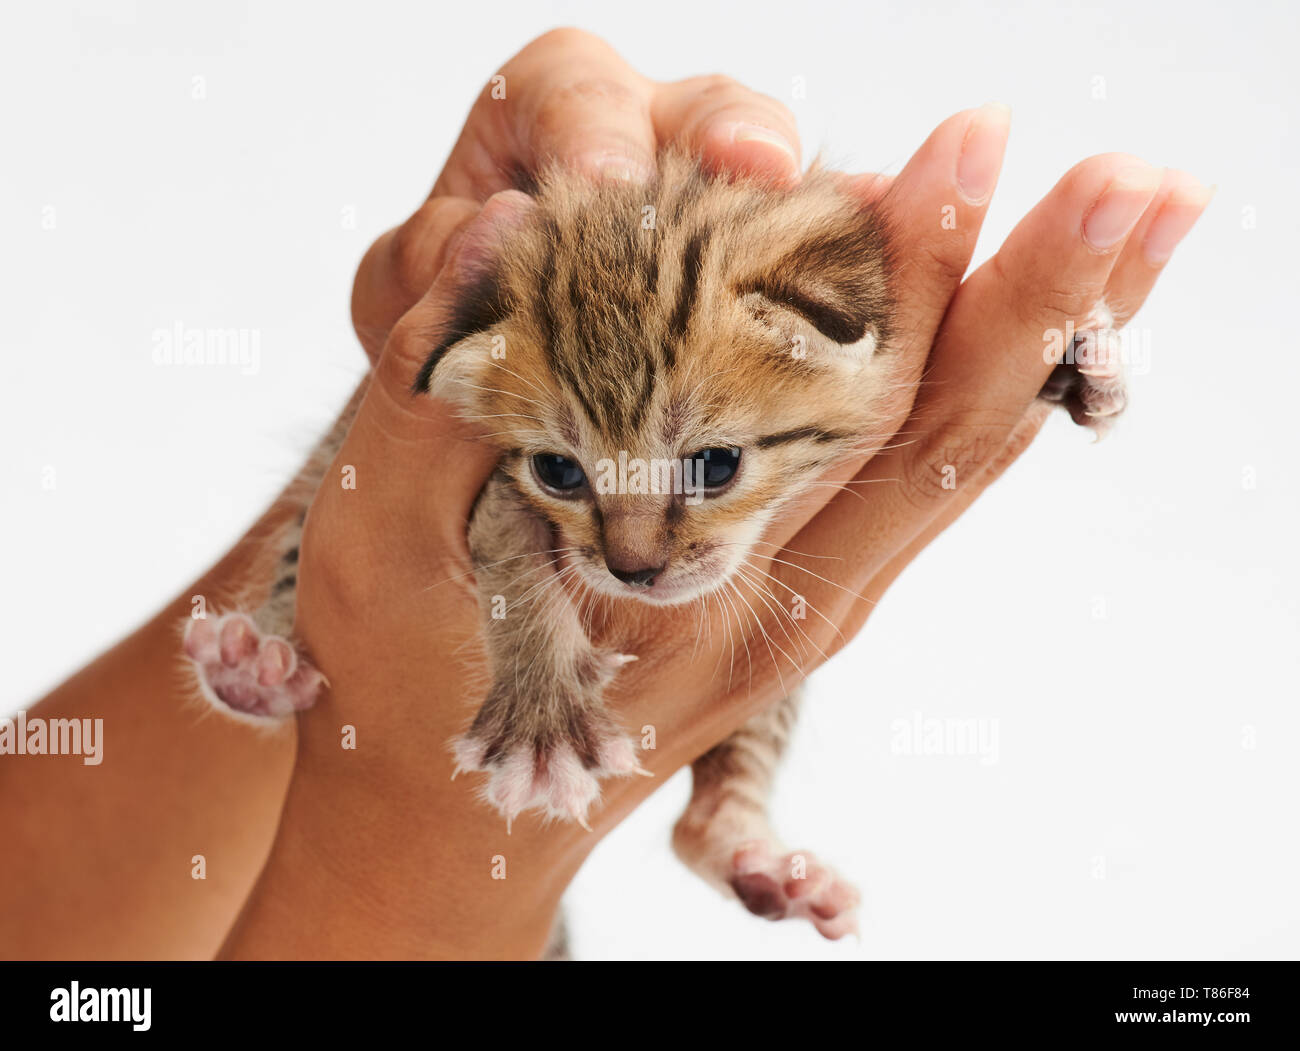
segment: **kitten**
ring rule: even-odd
[[[604,688],[632,656],[595,644],[584,627],[583,596],[648,607],[696,602],[752,578],[745,559],[760,548],[765,527],[832,464],[876,450],[889,439],[890,408],[911,394],[896,372],[889,239],[881,212],[850,195],[843,176],[815,168],[794,190],[776,191],[752,181],[709,176],[687,156],[669,152],[652,184],[594,183],[561,170],[549,171],[516,206],[501,249],[479,269],[477,282],[418,376],[415,393],[451,400],[469,416],[492,419],[501,460],[476,504],[468,530],[493,681],[478,714],[454,746],[458,769],[486,774],[483,796],[509,821],[527,809],[583,823],[604,778],[641,773],[636,748],[603,702]],[[766,797],[798,709],[793,695],[756,717],[693,765],[694,794],[674,833],[675,850],[695,871],[763,917],[803,916],[831,939],[854,929],[857,892],[807,854],[792,855],[779,845],[767,822]],[[283,539],[284,556],[267,605],[252,619],[241,614],[190,622],[184,642],[206,697],[222,706],[259,716],[283,716],[312,704],[323,678],[284,638],[292,628],[300,518]],[[1107,420],[1123,407],[1123,388],[1112,368],[1060,369],[1044,391],[1082,422]],[[357,397],[302,478],[303,508],[343,440]]]

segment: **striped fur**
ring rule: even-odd
[[[624,658],[588,639],[576,604],[548,585],[563,576],[581,592],[627,601],[629,588],[609,571],[624,563],[664,567],[643,603],[689,602],[729,581],[773,517],[835,461],[876,448],[900,385],[893,380],[888,242],[881,219],[845,191],[838,175],[814,171],[792,192],[777,192],[752,182],[712,179],[684,156],[666,155],[654,184],[591,183],[557,170],[539,180],[534,204],[505,232],[495,264],[483,272],[421,370],[415,388],[460,404],[468,417],[488,422],[503,456],[469,527],[493,672],[493,689],[455,752],[461,768],[488,773],[483,796],[510,819],[525,808],[582,821],[603,777],[634,771],[636,754],[604,706],[602,693]],[[680,855],[706,878],[766,916],[806,914],[835,937],[848,920],[811,916],[808,906],[851,912],[850,895],[828,876],[822,897],[796,905],[783,898],[780,857],[765,818],[767,791],[797,709],[788,698],[695,763],[695,795],[673,839]],[[741,448],[741,469],[727,489],[690,504],[679,494],[598,491],[598,465],[621,457],[670,463],[715,446]],[[530,463],[536,454],[561,455],[581,464],[589,483],[581,493],[562,497],[543,485]],[[737,871],[736,850],[761,839],[772,857]],[[504,602],[505,618],[490,617],[491,602]]]

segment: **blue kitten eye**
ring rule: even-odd
[[[558,491],[570,491],[579,488],[586,480],[580,465],[572,459],[556,454],[537,454],[532,457],[533,468],[538,478],[545,486]]]
[[[735,475],[739,465],[742,450],[737,447],[718,447],[704,449],[694,454],[691,459],[697,462],[702,462],[702,473],[698,479],[705,488],[718,488],[728,483]]]

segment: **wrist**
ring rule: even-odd
[[[564,889],[597,837],[533,820],[507,834],[503,819],[480,801],[464,778],[451,782],[451,759],[441,740],[431,741],[417,769],[410,762],[409,740],[417,731],[394,734],[347,722],[336,691],[299,718],[299,755],[270,860],[223,952],[229,958],[381,958],[396,959],[534,958],[544,949]],[[345,705],[348,711],[375,711],[373,697]],[[393,754],[406,741],[405,762]]]

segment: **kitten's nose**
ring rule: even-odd
[[[607,566],[614,577],[623,582],[632,586],[648,588],[652,586],[656,578],[667,567],[664,565],[634,569],[625,569],[610,563],[607,559]]]

